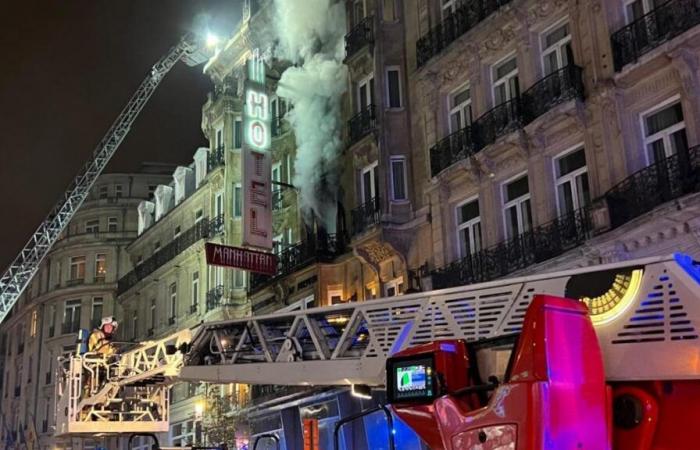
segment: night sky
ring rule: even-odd
[[[208,28],[221,34],[230,34],[240,16],[241,0],[27,0],[6,2],[0,15],[0,45],[3,50],[0,69],[0,188],[4,218],[0,222],[0,270],[4,271],[72,179],[155,62],[187,31]],[[106,172],[133,171],[144,161],[188,163],[197,147],[206,143],[200,128],[202,107],[212,82],[201,73],[201,67],[191,68],[181,63],[174,68],[155,93],[107,168]]]

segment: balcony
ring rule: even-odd
[[[502,242],[494,246],[477,252],[431,272],[433,289],[439,289],[489,281],[512,273],[560,255],[581,245],[590,235],[592,229],[591,222],[587,208],[582,208],[545,224],[539,226],[514,238]]]
[[[128,290],[140,281],[180,254],[192,245],[202,239],[206,239],[223,233],[223,228],[224,220],[223,216],[219,216],[211,220],[207,218],[202,219],[189,229],[183,232],[175,239],[170,242],[156,253],[137,266],[130,272],[119,280],[117,290],[119,296]]]
[[[582,68],[574,65],[570,65],[547,76],[535,84],[518,97],[495,107],[474,121],[471,125],[453,133],[440,141],[430,149],[431,171],[433,177],[451,165],[459,161],[479,152],[487,146],[494,143],[498,138],[527,125],[556,106],[573,99],[582,99],[584,95]]]
[[[236,306],[235,304],[230,302],[224,298],[224,285],[218,285],[212,289],[207,292],[206,297],[206,308],[207,312],[222,307],[229,307]]]
[[[417,41],[416,46],[416,52],[417,66],[421,67],[430,59],[446,48],[457,39],[500,8],[502,6],[510,3],[510,0],[464,0],[461,4],[454,12],[444,17],[442,21]]]
[[[346,58],[349,58],[367,45],[374,43],[373,30],[373,15],[365,18],[354,27],[345,37]]]
[[[283,203],[284,198],[282,190],[273,190],[271,199],[272,205],[272,210],[274,211],[278,211],[282,210],[284,202]]]
[[[611,227],[615,228],[650,211],[660,205],[688,194],[700,191],[700,146],[670,156],[635,173],[608,191],[604,196],[609,210]]]
[[[381,210],[381,202],[379,197],[375,197],[370,200],[353,209],[351,212],[352,224],[352,232],[353,236],[361,233],[380,222]]]
[[[284,115],[278,115],[273,117],[271,121],[271,137],[278,137],[282,135],[284,131]]]
[[[376,127],[376,122],[375,105],[369,105],[353,116],[348,122],[348,130],[349,144],[350,146],[357,142],[374,130]]]
[[[225,150],[224,146],[220,146],[213,150],[212,150],[208,156],[208,167],[207,171],[210,172],[215,169],[219,167],[224,165],[225,161]]]
[[[316,262],[330,262],[345,252],[346,249],[345,240],[342,235],[320,233],[316,238],[301,242],[291,246],[279,253],[278,258],[277,273],[273,276],[251,273],[250,280],[249,292],[254,293],[258,291],[268,284],[292,274]]]
[[[664,43],[672,39],[700,23],[700,0],[671,0],[664,3],[643,16],[612,34],[611,39],[615,70],[619,72],[625,65],[635,62],[638,58]]]

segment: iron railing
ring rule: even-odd
[[[445,16],[441,22],[435,26],[416,42],[416,52],[417,66],[420,67],[433,57],[449,46],[454,41],[485,19],[504,5],[510,3],[510,0],[466,0],[461,2],[454,12]]]
[[[225,149],[223,145],[222,145],[211,151],[208,157],[208,167],[207,171],[209,172],[213,170],[218,167],[225,165]]]
[[[217,286],[208,291],[206,295],[206,312],[210,311],[214,309],[222,307],[235,306],[235,305],[227,300],[224,296],[225,290],[223,285],[217,285]]]
[[[250,273],[249,293],[254,293],[258,291],[268,284],[292,274],[316,262],[330,262],[342,254],[346,251],[346,244],[344,235],[319,233],[316,237],[300,242],[285,249],[278,254],[277,273],[273,276],[269,276],[256,273]]]
[[[472,254],[431,272],[433,288],[438,289],[489,281],[555,257],[582,244],[590,235],[592,228],[588,209],[584,207],[535,228],[518,236]]]
[[[475,153],[475,147],[472,134],[472,128],[468,126],[447,136],[430,149],[431,176],[435,176],[440,172],[451,165],[470,156]]]
[[[612,34],[611,39],[615,70],[620,71],[626,65],[635,61],[640,57],[667,41],[679,35],[700,23],[700,0],[671,0],[666,2]]]
[[[271,123],[271,133],[272,137],[278,137],[282,135],[284,131],[284,115],[278,115],[274,117],[272,117]]]
[[[346,57],[350,57],[356,53],[365,46],[373,43],[374,36],[373,35],[373,16],[368,16],[358,23],[345,37],[345,41]]]
[[[583,68],[570,64],[563,68],[551,73],[536,83],[521,95],[521,105],[522,121],[524,125],[528,124],[554,107],[573,99],[584,99]]]
[[[370,227],[379,223],[381,216],[381,202],[379,197],[375,197],[370,200],[353,209],[351,212],[352,224],[352,232],[353,236],[362,233]]]
[[[676,199],[686,194],[700,191],[700,145],[680,152],[655,163],[633,174],[607,192],[604,196],[608,206],[611,227],[615,228],[643,214],[668,201]]]
[[[119,295],[125,292],[146,277],[181,253],[199,240],[209,238],[223,233],[224,216],[221,215],[213,219],[203,218],[192,227],[180,234],[180,235],[140,264],[118,281],[117,291]]]
[[[349,146],[357,142],[375,129],[377,125],[376,121],[375,106],[370,104],[359,112],[348,121],[348,128]]]
[[[507,134],[530,123],[557,105],[573,99],[582,99],[584,95],[582,68],[572,64],[554,72],[536,83],[521,95],[507,102],[500,104],[475,120],[471,125],[453,133],[440,141],[430,149],[431,173],[434,177],[447,167],[480,151],[489,145],[494,143],[498,138]]]
[[[274,211],[278,211],[282,209],[284,205],[283,199],[284,200],[283,192],[280,188],[280,190],[274,190],[273,189],[271,198],[272,200],[272,210]]]

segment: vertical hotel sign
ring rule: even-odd
[[[265,249],[272,249],[271,175],[271,161],[270,148],[271,134],[270,129],[271,121],[269,103],[269,99],[265,89],[265,66],[256,49],[253,56],[247,61],[247,78],[245,84],[245,104],[243,114],[243,146],[242,153],[243,159],[244,227],[243,244],[249,246]]]

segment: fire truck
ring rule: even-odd
[[[57,380],[56,434],[72,436],[102,433],[155,433],[168,431],[168,386],[178,380],[230,383],[329,386],[352,386],[353,390],[386,389],[389,404],[379,408],[387,414],[389,428],[396,417],[413,429],[431,449],[528,450],[551,449],[680,450],[700,448],[700,305],[700,264],[687,255],[679,254],[657,257],[374,300],[202,324],[159,341],[145,343],[112,361],[77,353],[61,363]],[[336,426],[336,445],[344,438],[344,425],[374,410],[340,420]]]

